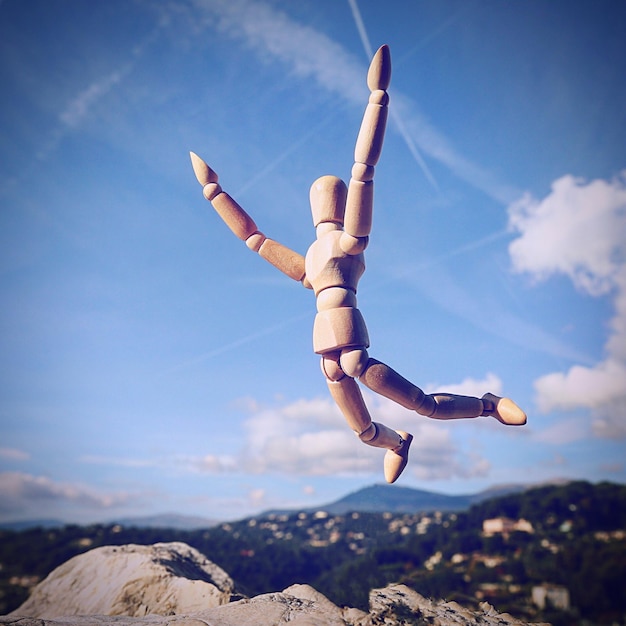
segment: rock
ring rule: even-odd
[[[10,615],[47,618],[71,615],[125,615],[137,617],[149,614],[172,615],[191,612],[221,605],[231,601],[235,586],[229,575],[196,550],[183,543],[157,543],[151,546],[133,545],[100,547],[75,557],[58,567],[44,580],[36,586],[28,600]]]
[[[296,626],[352,626],[355,622],[344,620],[344,610],[339,608],[317,591],[306,585],[295,585],[282,592],[263,594],[250,599],[244,599],[220,606],[178,615],[148,615],[141,617],[102,615],[72,615],[63,617],[47,618],[21,617],[18,610],[7,617],[0,617],[0,623],[9,626],[247,626],[283,625]],[[367,614],[357,610],[358,617],[367,618]]]
[[[354,608],[340,608],[312,587],[300,584],[293,585],[282,591],[234,601],[235,585],[227,574],[201,554],[184,543],[164,543],[151,546],[132,545],[98,548],[70,560],[55,570],[35,588],[31,598],[9,616],[0,617],[0,625],[15,626],[266,626],[403,626],[407,624],[428,624],[435,626],[523,626],[523,622],[497,611],[485,602],[477,612],[467,609],[454,602],[431,601],[404,585],[394,585],[370,591],[370,614]]]
[[[283,593],[300,599],[312,602],[317,612],[321,613],[325,612],[328,624],[338,623],[339,624],[353,624],[367,617],[367,613],[355,608],[346,607],[341,609],[329,600],[322,594],[309,585],[293,585],[283,591]],[[317,623],[311,620],[311,624]]]
[[[293,585],[282,592],[263,594],[250,599],[244,599],[219,608],[205,611],[195,617],[200,618],[209,626],[261,626],[267,624],[279,626],[285,624],[296,626],[346,626],[347,623],[343,617],[343,611],[324,596],[308,585]]]
[[[489,603],[481,603],[479,612],[467,609],[455,602],[435,601],[427,599],[405,585],[391,585],[383,589],[372,590],[369,597],[370,607],[370,616],[375,620],[371,622],[364,622],[358,626],[381,624],[392,626],[408,623],[422,623],[436,626],[550,626],[546,624],[530,624],[520,621],[508,614],[499,614]]]

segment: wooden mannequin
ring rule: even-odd
[[[324,176],[313,182],[310,193],[310,201],[317,237],[304,257],[261,233],[252,218],[219,186],[217,174],[196,154],[191,153],[193,169],[206,197],[230,229],[254,251],[291,278],[312,289],[316,295],[317,311],[313,332],[314,351],[321,355],[321,366],[331,394],[352,429],[364,443],[387,450],[384,460],[384,476],[390,484],[397,479],[407,464],[412,435],[372,421],[355,378],[375,392],[425,416],[437,419],[452,419],[491,416],[508,425],[523,425],[527,416],[513,401],[488,393],[480,398],[441,393],[428,395],[385,364],[369,357],[367,350],[370,344],[366,326],[356,302],[357,284],[365,268],[363,252],[367,246],[372,222],[374,168],[381,153],[386,124],[391,65],[389,49],[385,44],[375,53],[367,77],[370,95],[356,143],[354,164],[348,188],[338,177]]]

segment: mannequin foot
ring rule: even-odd
[[[483,415],[493,417],[505,425],[524,425],[527,421],[527,416],[517,404],[508,398],[502,398],[490,393],[486,393],[482,398],[485,408]]]
[[[411,434],[401,431],[395,431],[399,434],[403,441],[398,447],[387,451],[384,458],[384,473],[386,481],[391,484],[395,482],[401,474],[406,466],[408,461],[408,457],[409,449],[413,439]]]

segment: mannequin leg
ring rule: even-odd
[[[502,423],[508,425],[523,425],[526,421],[526,415],[511,399],[501,398],[492,394],[485,394],[482,399],[474,397],[442,393],[426,395],[423,391],[385,364],[374,359],[370,358],[365,369],[358,380],[364,384],[373,391],[388,398],[409,409],[431,418],[448,420],[453,419],[473,418],[481,416],[492,416]]]
[[[353,378],[345,376],[339,380],[326,379],[331,394],[351,428],[364,443],[371,446],[387,449],[384,461],[384,473],[386,481],[390,483],[395,482],[405,468],[408,461],[408,454],[412,439],[411,435],[402,431],[395,431],[383,424],[372,422],[369,412],[365,404],[360,390],[356,382]]]

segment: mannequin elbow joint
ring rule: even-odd
[[[266,239],[265,235],[258,231],[256,231],[248,237],[245,242],[248,248],[258,253],[263,243]]]

